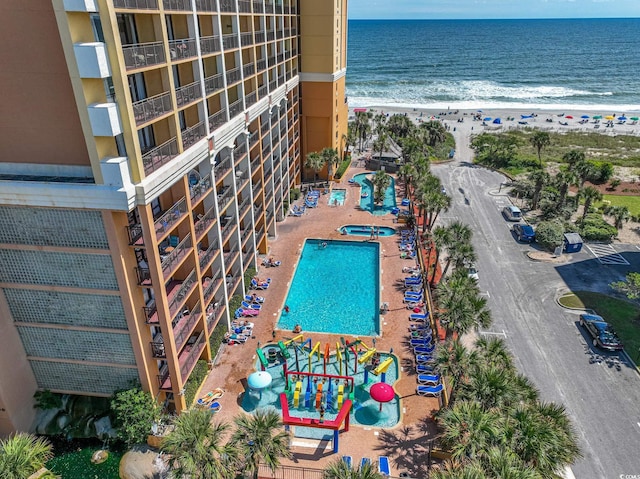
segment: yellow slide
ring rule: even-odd
[[[377,375],[381,373],[386,372],[389,366],[394,362],[392,357],[391,359],[391,357],[385,360],[376,367],[373,372]]]

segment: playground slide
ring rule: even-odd
[[[277,342],[281,352],[281,353],[285,359],[289,359],[290,358],[290,354],[287,348],[283,342],[281,341]]]
[[[301,340],[301,342],[304,338],[304,336],[303,335],[300,335],[296,336],[291,339],[284,342],[285,346],[289,346],[290,344],[296,342],[294,341]]]
[[[315,353],[316,354],[318,355],[318,361],[320,358],[320,342],[317,342],[315,346],[312,349],[309,354],[309,372],[312,372],[312,359]]]
[[[322,404],[322,398],[323,392],[322,394],[323,387],[323,383],[319,382],[317,386],[317,390],[315,398],[315,409],[319,409]]]
[[[268,366],[268,361],[261,348],[258,348],[256,351],[258,357],[263,368],[267,368]]]
[[[365,363],[369,360],[370,360],[372,356],[376,353],[376,350],[377,349],[373,348],[368,350],[358,359],[359,364]]]
[[[386,372],[388,368],[393,362],[393,358],[387,358],[376,367],[373,372],[377,375],[381,373],[382,373]]]
[[[302,388],[302,383],[301,381],[297,381],[295,387],[293,398],[293,403],[295,408],[298,408],[299,404],[300,392],[301,394]]]
[[[341,384],[338,386],[338,390],[337,403],[338,409],[342,406],[344,394],[344,386],[345,385]]]

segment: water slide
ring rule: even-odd
[[[389,357],[382,362],[375,368],[373,372],[377,375],[381,373],[385,373],[389,367],[394,361],[393,358]]]
[[[318,362],[320,359],[320,347],[321,343],[318,341],[309,354],[309,373],[313,372],[312,371],[312,359],[315,353],[318,357]]]
[[[299,400],[302,389],[302,382],[297,380],[296,384],[293,397],[293,402],[294,408],[298,408],[299,406]]]
[[[322,392],[323,388],[323,384],[324,383],[320,382],[317,385],[317,390],[315,397],[315,409],[319,409],[322,404],[322,398],[323,394]]]
[[[284,341],[279,341],[278,344],[279,347],[282,355],[285,359],[289,359],[290,358],[290,354],[287,348],[283,342]]]
[[[268,366],[268,361],[262,350],[262,348],[258,348],[257,350],[256,348],[256,353],[259,359],[262,366],[263,370],[267,368]]]

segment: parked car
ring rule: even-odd
[[[475,266],[470,266],[468,269],[468,277],[473,279],[477,280],[479,279],[478,272]]]
[[[513,231],[516,236],[517,240],[521,242],[531,242],[535,240],[535,232],[532,226],[527,224],[519,223],[513,226]]]
[[[623,349],[623,344],[613,329],[601,316],[593,314],[580,314],[580,325],[585,328],[593,339],[593,345],[608,350],[615,351]]]
[[[520,221],[521,218],[522,220],[522,213],[520,209],[518,207],[511,205],[512,206],[507,206],[503,208],[502,213],[505,218],[509,221],[513,221],[516,222]]]

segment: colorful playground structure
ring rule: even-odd
[[[369,347],[359,339],[350,342],[342,338],[337,342],[334,351],[327,342],[324,346],[318,341],[314,346],[311,337],[305,340],[302,334],[293,338],[260,348],[256,351],[262,372],[268,370],[281,383],[277,401],[281,409],[284,427],[297,426],[329,430],[333,430],[333,452],[337,454],[339,447],[339,432],[349,430],[350,417],[359,406],[358,398],[362,403],[362,398],[378,400],[366,390],[373,377],[379,377],[381,383],[385,383],[388,369],[395,364],[394,357],[390,356],[383,359],[381,353],[374,348]],[[392,392],[391,398],[382,400],[386,402],[395,396],[392,385],[386,385]]]

